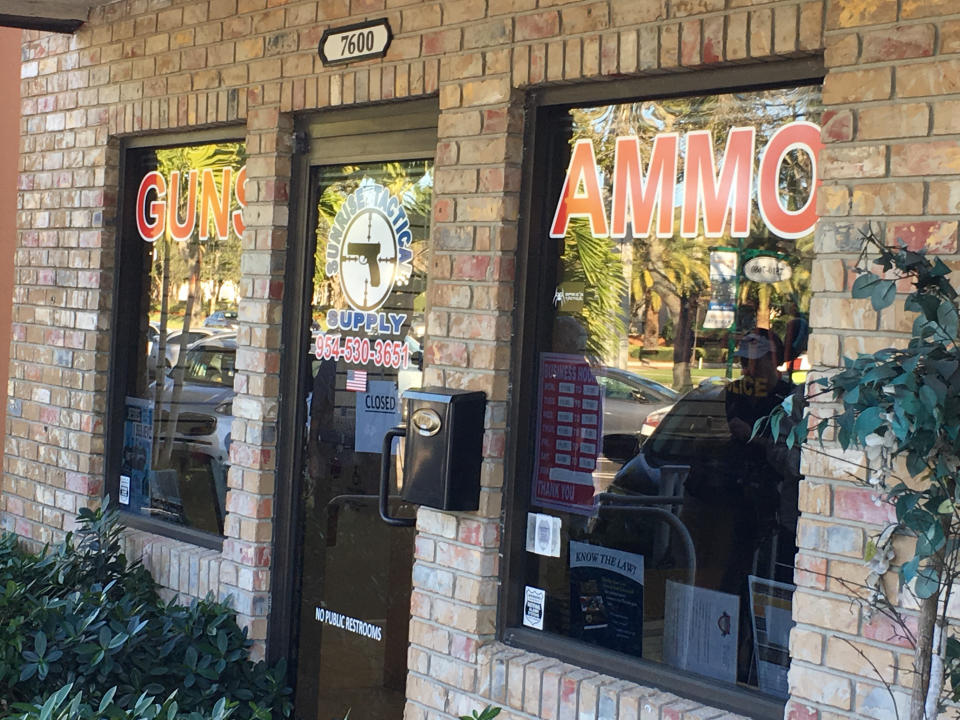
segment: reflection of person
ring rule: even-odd
[[[786,566],[792,565],[794,551],[790,552],[795,537],[797,493],[799,478],[799,454],[797,450],[788,450],[782,440],[782,435],[789,430],[790,420],[786,418],[781,424],[781,437],[772,438],[769,423],[763,424],[754,436],[754,425],[797,390],[792,383],[782,378],[777,368],[783,361],[784,347],[776,333],[766,328],[754,328],[742,338],[735,354],[741,361],[742,376],[727,386],[725,401],[728,425],[742,465],[739,471],[739,487],[743,495],[743,505],[734,531],[742,548],[756,551],[762,542],[779,530],[777,560],[782,567],[779,574],[789,581],[792,577]]]
[[[784,315],[790,317],[784,329],[784,356],[783,360],[787,365],[788,378],[791,373],[802,369],[801,356],[807,352],[807,348],[810,330],[809,323],[805,315],[799,312],[796,303],[790,301],[784,309]]]
[[[336,372],[336,362],[332,360],[320,361],[313,383],[309,404],[309,428],[307,442],[307,467],[310,480],[319,481],[334,459],[335,449],[328,443],[321,443],[321,433],[329,427],[334,411]]]
[[[782,360],[783,346],[775,332],[762,328],[754,328],[742,338],[734,355],[740,359],[742,376],[728,385],[726,395],[726,413],[729,427],[734,438],[742,442],[749,441],[755,421],[767,415],[793,391],[792,384],[782,379],[777,368]]]

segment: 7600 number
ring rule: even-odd
[[[373,29],[368,29],[345,34],[340,37],[341,45],[341,56],[351,56],[360,55],[374,50],[375,37]]]

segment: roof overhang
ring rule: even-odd
[[[40,30],[61,33],[74,33],[87,19],[91,8],[104,4],[109,0],[4,0],[0,5],[0,26]]]

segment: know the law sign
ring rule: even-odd
[[[682,148],[679,133],[660,133],[654,139],[646,169],[642,160],[639,136],[623,136],[616,139],[609,214],[603,199],[602,181],[591,139],[577,140],[551,226],[550,237],[564,238],[571,218],[587,218],[595,237],[625,238],[628,221],[635,237],[647,237],[653,232],[663,238],[674,236],[674,206],[680,205],[680,236],[698,237],[702,220],[704,237],[718,238],[729,232],[730,237],[747,237],[750,233],[754,194],[762,220],[773,234],[788,239],[803,237],[812,231],[816,223],[817,157],[822,146],[819,126],[805,121],[794,121],[779,128],[757,155],[755,127],[730,128],[722,156],[716,157],[712,130],[689,131],[685,136],[682,180],[677,180]],[[810,161],[809,193],[800,209],[788,209],[778,185],[783,162],[794,152],[807,154]]]

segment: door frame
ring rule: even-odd
[[[297,676],[302,543],[301,500],[302,481],[299,472],[303,459],[302,429],[306,421],[306,406],[298,400],[306,395],[301,374],[303,332],[307,324],[314,265],[310,232],[316,225],[316,206],[311,179],[313,167],[352,163],[414,159],[436,156],[439,101],[433,98],[314,113],[296,118],[291,175],[290,213],[284,287],[281,335],[280,400],[278,419],[276,486],[274,496],[274,528],[271,567],[271,606],[268,619],[267,658],[271,663],[286,659],[288,683],[293,684]],[[390,130],[382,130],[383,119],[388,119]]]

